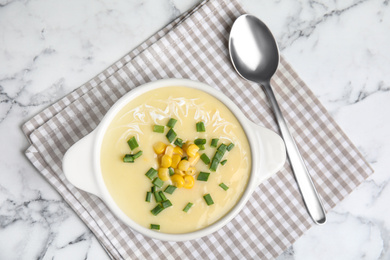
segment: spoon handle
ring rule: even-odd
[[[288,157],[302,196],[307,209],[310,215],[316,224],[323,224],[326,222],[326,218],[325,211],[322,204],[321,200],[312,180],[301,155],[291,134],[285,121],[276,99],[270,83],[266,82],[267,83],[262,83],[263,90],[264,90],[271,104],[277,122],[279,126],[280,132],[285,143]]]

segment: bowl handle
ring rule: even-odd
[[[257,173],[257,178],[256,182],[257,186],[266,179],[277,172],[282,168],[286,161],[286,150],[284,142],[282,138],[277,134],[273,131],[261,126],[257,125],[252,122],[250,122],[252,126],[259,151],[255,154],[260,154],[261,158],[259,170]],[[258,160],[258,158],[253,158],[253,160]]]
[[[94,173],[93,160],[93,150],[94,146],[93,143],[95,139],[96,131],[94,131],[89,134],[81,139],[68,149],[63,158],[63,171],[68,181],[78,188],[85,191],[93,194],[99,196],[99,190],[96,181]]]

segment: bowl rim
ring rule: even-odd
[[[132,229],[148,237],[165,241],[184,241],[199,238],[210,234],[220,229],[232,220],[243,208],[256,187],[256,177],[255,170],[260,168],[260,161],[256,159],[260,149],[254,143],[255,136],[254,131],[250,124],[251,123],[242,112],[239,107],[224,94],[220,91],[204,83],[187,79],[181,79],[172,78],[168,79],[163,79],[150,82],[141,85],[131,90],[112,105],[95,130],[95,134],[93,144],[94,148],[92,157],[93,161],[92,165],[95,179],[99,192],[99,196],[116,216],[124,223]],[[229,109],[239,122],[247,138],[250,147],[251,165],[250,175],[244,191],[235,205],[222,217],[213,223],[201,229],[195,231],[184,233],[165,233],[152,230],[142,226],[133,220],[124,213],[116,203],[110,194],[105,184],[102,174],[100,163],[100,150],[105,132],[107,128],[117,113],[130,101],[147,92],[164,87],[187,87],[200,90],[212,96],[220,101]]]

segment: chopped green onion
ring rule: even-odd
[[[159,195],[163,201],[167,200],[166,196],[164,195],[163,191],[159,191]]]
[[[158,191],[156,191],[152,194],[154,194],[155,200],[157,202],[161,202],[162,200],[162,199]]]
[[[143,153],[142,151],[139,151],[135,154],[126,154],[124,160],[124,162],[134,162],[134,160],[140,157]],[[131,160],[129,161],[125,161],[125,159],[127,160]],[[129,158],[131,157],[132,159]]]
[[[171,167],[168,168],[169,174],[170,176],[174,175],[174,169]]]
[[[226,152],[227,148],[227,146],[226,145],[222,143],[217,149],[219,151],[223,154]]]
[[[156,186],[152,186],[151,188],[151,192],[154,193],[156,190]]]
[[[210,169],[212,171],[216,171],[217,168],[219,163],[220,163],[227,149],[227,147],[226,145],[222,143],[217,149],[211,162]]]
[[[219,139],[217,138],[215,138],[211,140],[211,142],[210,146],[213,147],[217,147],[217,146]]]
[[[227,146],[227,151],[231,151],[234,147],[234,145],[235,144],[231,143]]]
[[[153,132],[162,133],[164,133],[164,126],[160,125],[154,125],[153,128]]]
[[[166,193],[171,194],[175,191],[177,187],[172,185],[168,185],[164,191]]]
[[[210,159],[204,152],[200,157],[200,158],[207,166],[210,162]]]
[[[201,171],[198,176],[197,179],[197,180],[202,181],[207,181],[209,177],[210,173],[204,172]]]
[[[163,208],[164,208],[164,209],[169,207],[173,205],[172,204],[170,200],[166,200],[161,203]]]
[[[226,159],[220,162],[222,164],[220,165],[225,165],[227,161]]]
[[[187,160],[188,158],[189,157],[186,156],[182,157],[182,160]]]
[[[152,193],[151,192],[147,192],[145,201],[148,202],[152,201],[151,200]]]
[[[175,142],[174,143],[175,145],[180,147],[181,149],[183,145],[183,140],[180,138],[176,138]]]
[[[150,229],[159,230],[160,230],[160,225],[156,224],[151,224],[150,227]]]
[[[199,148],[199,150],[205,150],[205,146],[202,144],[200,144],[196,146],[200,147]]]
[[[137,153],[133,155],[133,158],[136,159],[140,157],[143,153],[142,151],[138,151]]]
[[[218,160],[219,163],[222,159],[224,154],[221,152],[217,150],[215,153],[214,157],[213,158],[213,159]]]
[[[210,205],[214,204],[214,200],[213,202],[212,198],[210,194],[207,194],[203,196],[203,197],[207,204],[207,205],[211,206]]]
[[[195,139],[194,143],[199,146],[199,145],[203,145],[206,144],[206,139],[197,138],[199,139]]]
[[[158,177],[154,179],[152,183],[156,186],[160,188],[163,186],[164,182],[165,181],[163,181],[159,178]]]
[[[223,183],[220,183],[219,186],[226,191],[227,190],[230,188]]]
[[[170,143],[172,143],[175,139],[177,135],[173,129],[171,128],[166,135],[167,138]]]
[[[212,171],[216,171],[217,167],[218,167],[219,161],[214,159],[212,161],[209,169]]]
[[[148,178],[152,180],[157,176],[158,172],[158,171],[153,168],[150,168],[146,174],[145,174]]]
[[[128,163],[134,163],[134,156],[131,154],[126,154],[123,158],[123,162]]]
[[[134,136],[127,141],[127,142],[131,150],[133,150],[138,147],[139,147],[138,143],[135,137]]]
[[[170,119],[167,124],[167,125],[169,128],[173,128],[175,125],[177,121],[176,119],[172,118],[170,118]]]
[[[188,212],[188,211],[193,205],[193,203],[189,202],[185,207],[183,210],[184,212]]]
[[[197,123],[196,124],[196,131],[199,132],[205,132],[205,127],[203,122],[202,121]]]
[[[159,214],[160,212],[164,210],[164,209],[159,203],[156,207],[151,210],[151,213],[155,216]]]

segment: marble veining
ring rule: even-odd
[[[0,215],[0,259],[110,259],[93,235],[67,204],[28,161],[23,154],[29,143],[20,128],[24,122],[40,111],[76,88],[103,70],[179,15],[197,4],[201,0],[133,0],[129,1],[87,0],[53,1],[37,0],[0,0]],[[375,173],[329,213],[327,225],[313,227],[280,256],[278,260],[305,259],[390,259],[390,208],[388,202],[390,195],[389,179],[390,137],[390,124],[389,119],[390,101],[390,11],[389,0],[293,0],[289,1],[241,0],[248,12],[256,15],[268,25],[277,39],[281,52],[320,100],[374,168]]]

